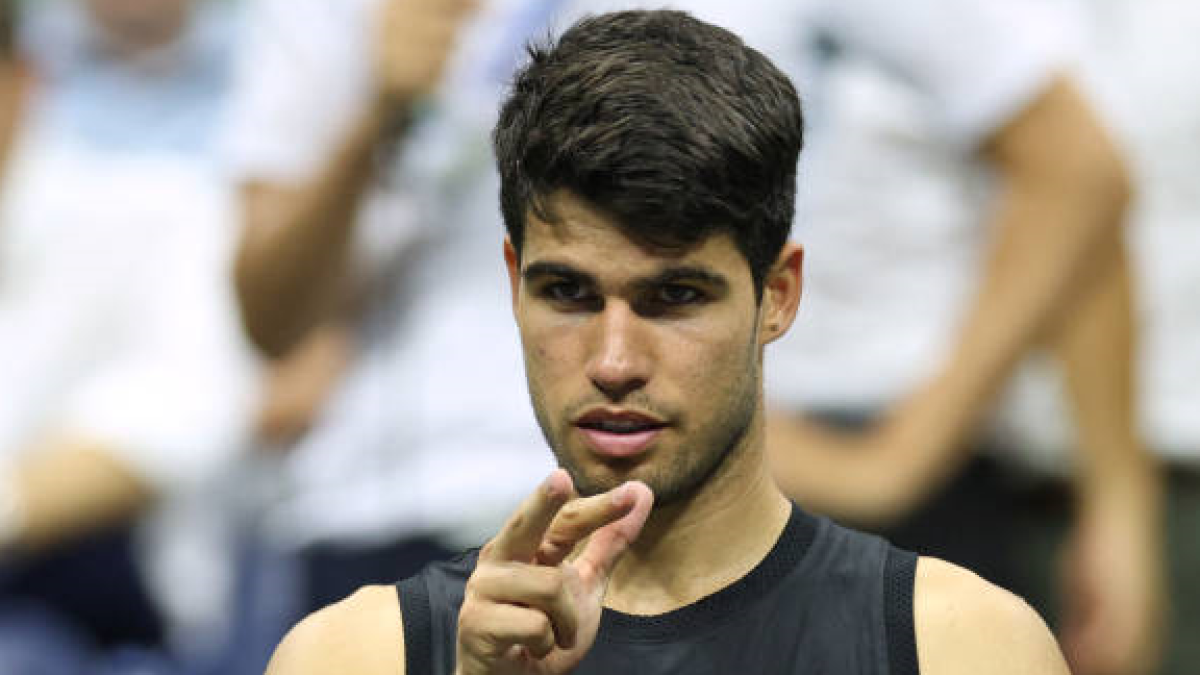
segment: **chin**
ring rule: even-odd
[[[630,480],[646,480],[632,466],[630,470],[622,470],[610,466],[582,467],[576,463],[561,463],[571,476],[577,492],[582,496],[590,496],[603,493],[615,488]]]
[[[590,496],[603,493],[620,486],[630,480],[640,480],[654,489],[653,481],[651,477],[652,471],[643,465],[644,461],[640,460],[600,462],[584,449],[576,455],[567,455],[556,450],[555,454],[559,465],[567,471],[571,477],[577,493],[581,496]]]

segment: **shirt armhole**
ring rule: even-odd
[[[432,653],[432,613],[427,586],[423,577],[419,575],[401,581],[396,584],[403,621],[406,675],[431,675]]]
[[[918,556],[914,553],[891,547],[887,555],[884,572],[884,610],[890,675],[920,675],[916,646],[913,601],[916,568]]]

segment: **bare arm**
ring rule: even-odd
[[[1022,355],[1042,337],[1061,312],[1068,311],[1079,297],[1085,272],[1114,240],[1112,234],[1120,228],[1130,193],[1124,166],[1108,136],[1074,87],[1065,80],[1053,85],[1031,108],[994,136],[984,150],[1000,174],[1004,191],[992,223],[993,243],[978,296],[966,320],[957,345],[937,379],[899,411],[929,418],[944,417],[941,430],[930,438],[938,447],[954,447],[970,432]]]
[[[960,673],[983,675],[1069,675],[1069,670],[1053,637],[1041,618],[1020,598],[985,581],[967,570],[933,558],[921,558],[918,564],[914,593],[914,621],[920,673],[924,675],[956,675]]]
[[[255,426],[259,438],[267,442],[268,447],[281,450],[291,447],[291,443],[305,434],[317,420],[329,398],[335,390],[354,354],[354,344],[349,329],[343,326],[327,324],[316,328],[284,358],[273,363],[266,373]]]
[[[321,175],[306,185],[286,185],[257,182],[244,185],[241,190],[243,233],[236,258],[235,281],[243,321],[250,337],[266,353],[279,358],[296,344],[316,325],[329,318],[342,295],[348,248],[352,240],[359,204],[373,174],[373,158],[383,131],[382,114],[374,111],[352,129]]]
[[[277,648],[267,668],[266,675],[339,675],[346,672],[361,675],[402,675],[406,672],[403,622],[395,587],[385,586],[363,587],[347,599],[314,613],[292,629]]]
[[[18,131],[21,117],[24,112],[27,98],[31,87],[31,77],[25,64],[5,54],[0,60],[0,169],[5,165],[13,141]]]
[[[76,439],[61,439],[53,442],[11,467],[7,488],[0,485],[0,490],[9,489],[19,517],[7,541],[0,541],[0,548],[22,551],[39,551],[129,519],[152,504],[156,496],[153,490],[122,461],[98,444]]]
[[[1155,672],[1164,610],[1161,516],[1162,487],[1156,464],[1135,433],[1133,357],[1135,339],[1129,266],[1124,242],[1116,241],[1094,268],[1095,283],[1057,335],[1053,345],[1064,372],[1076,430],[1077,455],[1074,475],[1077,501],[1076,520],[1068,545],[1064,593],[1066,609],[1062,631],[1063,645],[1077,675],[1137,675]]]
[[[955,344],[939,372],[866,434],[855,439],[800,419],[775,417],[772,422],[772,456],[782,485],[797,498],[814,508],[857,522],[880,522],[906,513],[967,459],[961,447],[1022,355],[1045,335],[1050,323],[1075,302],[1085,281],[1082,275],[1118,229],[1130,191],[1121,162],[1107,136],[1070,82],[1062,79],[1048,88],[1029,108],[991,138],[983,151],[998,172],[1002,191],[988,230],[994,233],[981,284]],[[815,472],[816,465],[842,479]]]
[[[375,48],[375,92],[360,119],[350,124],[339,145],[310,181],[294,185],[251,180],[242,187],[243,235],[236,262],[235,279],[244,322],[250,336],[263,351],[272,356],[282,355],[314,326],[329,319],[345,291],[347,257],[359,206],[375,172],[375,156],[383,141],[395,142],[413,105],[437,84],[461,25],[475,5],[471,0],[390,0],[385,6]]]

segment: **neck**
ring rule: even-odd
[[[655,509],[635,542],[614,571],[605,601],[607,607],[630,614],[651,615],[660,614],[691,604],[728,586],[747,574],[766,556],[777,541],[790,515],[792,505],[774,484],[764,454],[762,410],[761,405],[747,435],[710,480],[693,495],[677,503]]]

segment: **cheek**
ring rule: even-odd
[[[685,392],[710,391],[721,389],[746,376],[748,354],[755,353],[753,325],[747,323],[715,321],[688,327],[674,333],[665,343],[663,352],[672,363],[671,369]]]
[[[570,332],[561,327],[549,326],[541,324],[523,326],[521,334],[528,375],[539,381],[542,388],[552,388],[555,381],[560,380],[563,372],[572,369],[572,363],[576,364],[574,369],[578,370],[577,361],[573,361],[574,355]]]
[[[754,341],[755,331],[754,316],[744,316],[739,312],[720,312],[701,321],[680,325],[675,332],[676,338],[682,343],[687,343],[689,351],[700,353],[707,357],[735,354],[741,355],[746,345]],[[677,346],[682,349],[685,345],[681,344]]]

